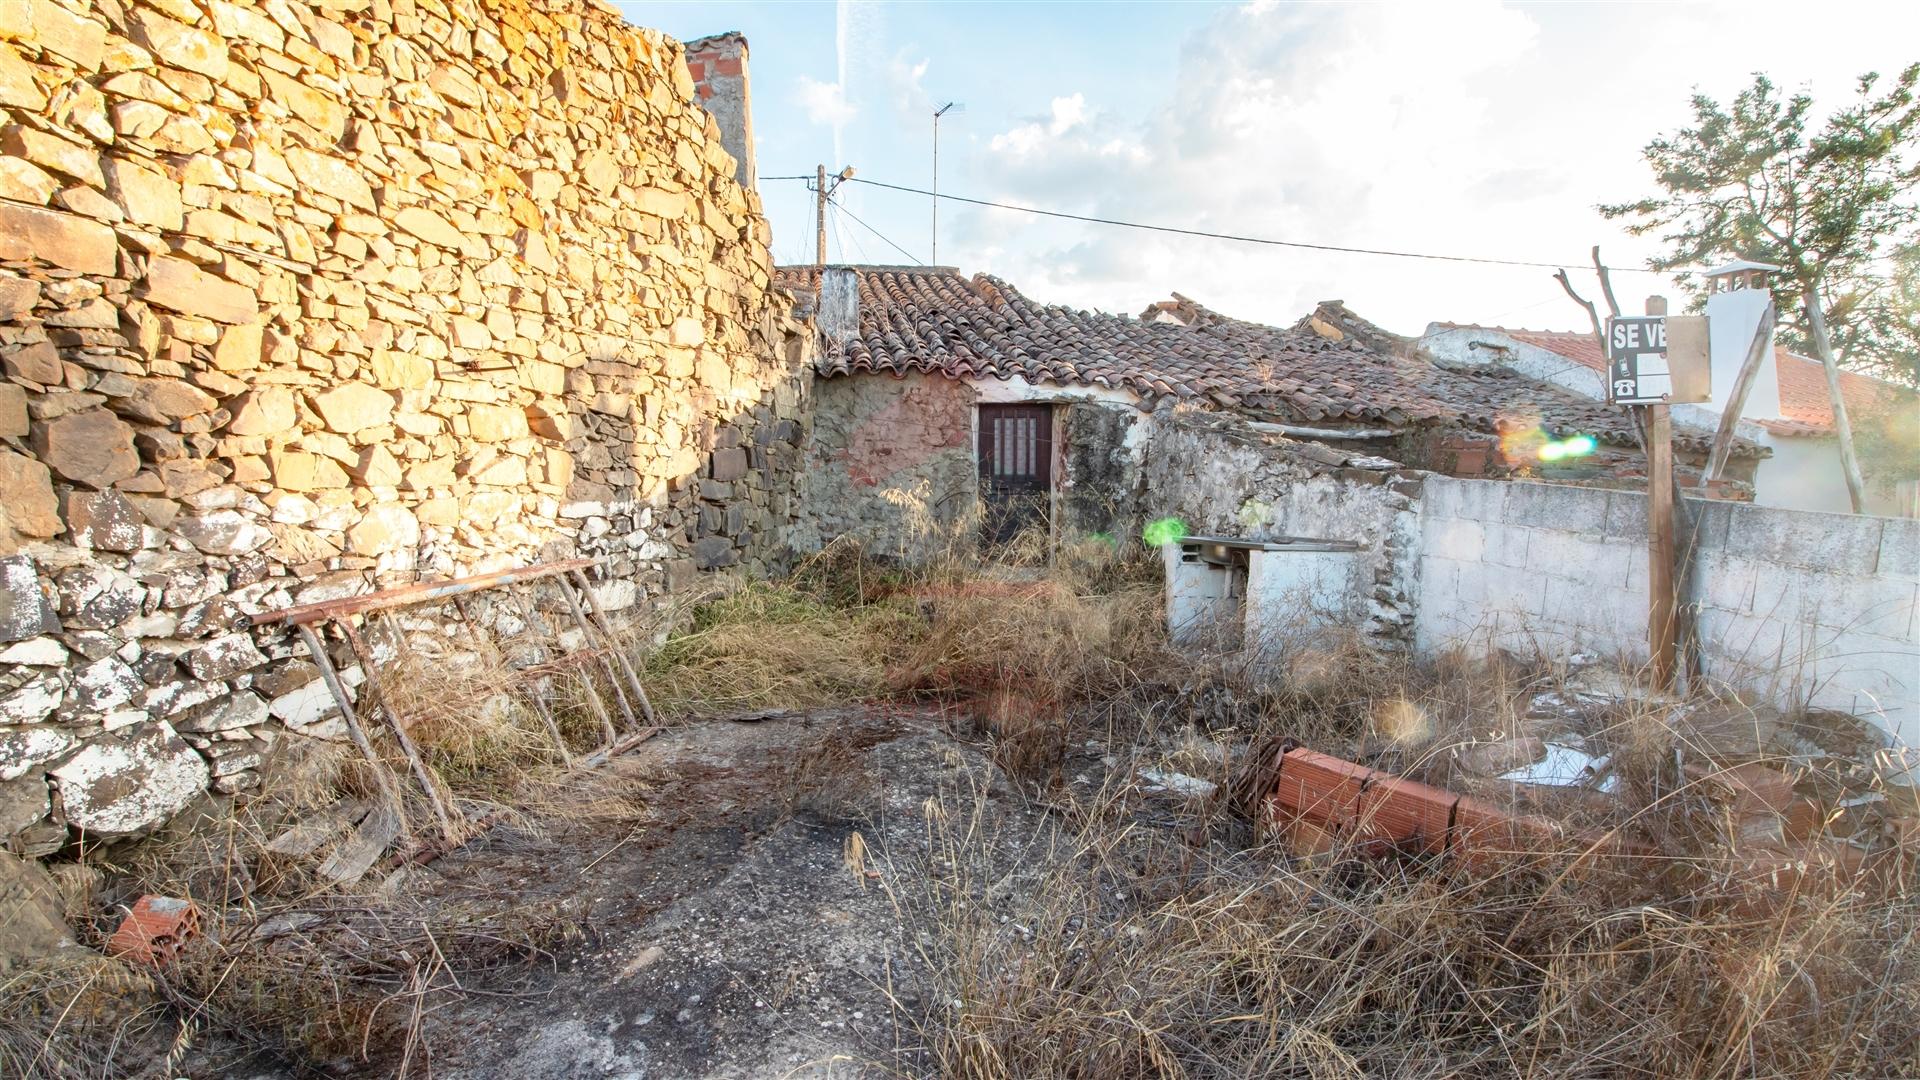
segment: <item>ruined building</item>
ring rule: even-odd
[[[810,541],[796,521],[810,356],[770,285],[769,234],[746,164],[726,150],[676,43],[587,0],[7,0],[0,11],[0,488],[0,840],[19,853],[47,853],[79,835],[110,837],[146,829],[206,791],[246,791],[276,740],[340,736],[325,690],[282,633],[247,629],[245,615],[396,582],[583,553],[613,556],[600,590],[608,608],[655,601],[704,567],[772,568]]]

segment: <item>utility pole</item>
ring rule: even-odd
[[[815,191],[816,195],[816,267],[824,267],[826,256],[826,229],[825,218],[827,202],[826,171],[823,163],[817,167]]]
[[[964,105],[950,101],[937,107],[932,115],[932,132],[933,136],[932,157],[932,220],[930,261],[937,266],[938,181],[939,171],[938,167],[939,121],[947,112],[956,108],[964,109]]]
[[[845,167],[833,177],[833,185],[829,186],[824,164],[817,166],[815,189],[816,195],[816,267],[824,267],[827,253],[826,228],[826,211],[829,198],[839,185],[855,176],[855,170],[852,166]]]

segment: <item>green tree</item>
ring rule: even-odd
[[[1784,343],[1810,353],[1810,332],[1800,298],[1817,287],[1838,361],[1920,387],[1920,207],[1914,198],[1920,183],[1920,62],[1904,69],[1883,91],[1877,72],[1859,78],[1857,97],[1808,134],[1813,99],[1805,93],[1785,96],[1761,73],[1725,107],[1704,93],[1693,95],[1693,124],[1650,142],[1644,151],[1662,194],[1632,202],[1600,206],[1605,217],[1625,219],[1634,235],[1657,234],[1667,249],[1650,264],[1687,282],[1700,271],[1730,259],[1747,258],[1783,266],[1773,285]]]

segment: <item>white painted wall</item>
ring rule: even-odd
[[[1784,709],[1806,704],[1868,716],[1908,748],[1920,746],[1920,521],[1688,500],[1700,528],[1691,602],[1697,606],[1705,675],[1724,684],[1759,694]],[[1429,477],[1421,501],[1421,547],[1414,647],[1425,655],[1456,647],[1564,656],[1577,650],[1646,661],[1646,499],[1639,493],[1557,485]]]
[[[1766,433],[1759,441],[1773,449],[1773,456],[1760,462],[1756,478],[1756,501],[1759,505],[1844,514],[1852,511],[1842,469],[1838,440],[1834,437],[1784,437]],[[1883,488],[1868,478],[1865,496],[1865,513],[1893,517],[1902,516],[1901,501],[1894,492]]]
[[[1494,330],[1470,327],[1449,327],[1437,323],[1431,324],[1419,344],[1437,358],[1455,363],[1507,367],[1521,374],[1557,385],[1586,397],[1603,401],[1607,395],[1602,374],[1550,350],[1520,341]]]

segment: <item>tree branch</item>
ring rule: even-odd
[[[1610,272],[1601,260],[1600,246],[1596,244],[1591,248],[1591,256],[1605,301],[1612,316],[1617,318],[1622,313],[1613,291],[1610,278]],[[1604,337],[1601,343],[1604,351]]]

